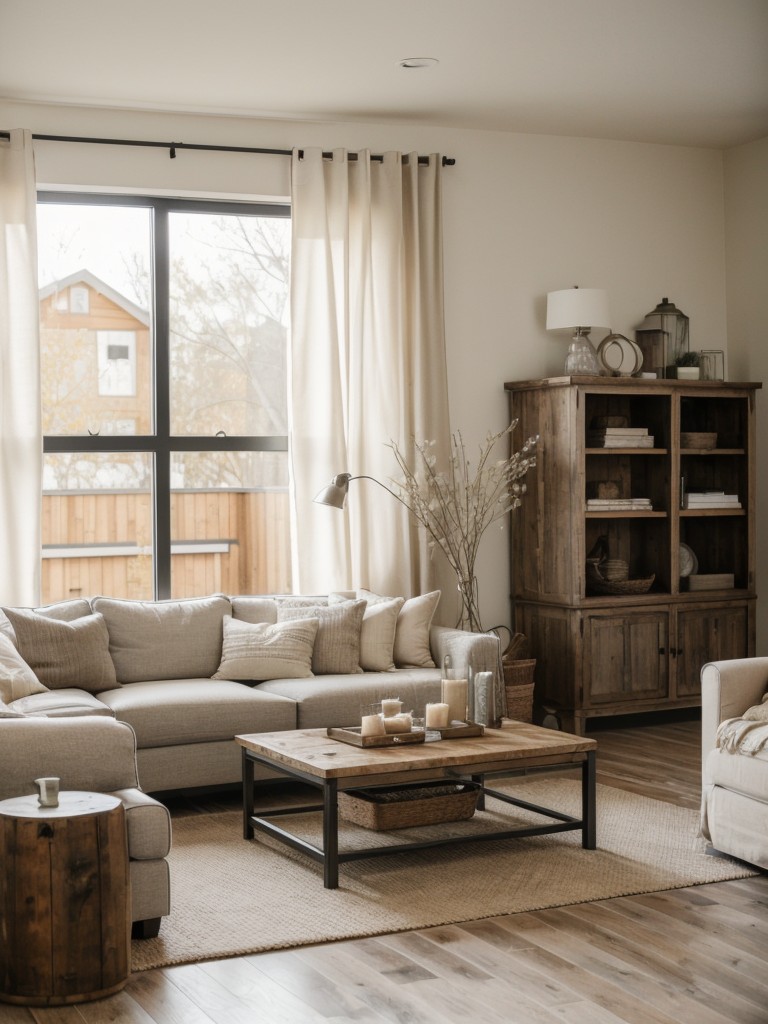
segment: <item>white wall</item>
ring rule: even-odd
[[[768,346],[765,341],[768,330],[768,138],[729,150],[725,159],[725,187],[729,378],[736,380],[768,381]],[[757,654],[765,656],[768,652],[768,541],[762,516],[757,516]],[[760,511],[768,508],[768,477],[765,467],[768,456],[768,396],[758,391],[756,400],[758,440],[757,504]]]
[[[726,348],[725,240],[722,155],[712,150],[583,139],[395,125],[308,123],[26,105],[0,105],[0,128],[29,127],[35,132],[272,147],[311,146],[436,151],[455,157],[458,163],[444,172],[444,212],[447,346],[452,425],[473,445],[508,421],[504,382],[560,373],[568,340],[548,335],[544,328],[545,292],[575,284],[607,288],[613,313],[612,330],[627,334],[666,295],[690,316],[692,348]],[[171,161],[166,151],[40,143],[36,147],[40,183],[259,196],[288,194],[288,161],[284,158],[181,152]],[[492,529],[482,543],[479,570],[481,609],[486,626],[509,621],[508,531]]]

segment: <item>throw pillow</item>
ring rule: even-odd
[[[411,667],[435,667],[431,652],[429,638],[431,624],[442,592],[438,590],[430,593],[405,600],[398,614],[393,654],[395,664],[398,668]],[[374,604],[392,599],[362,589],[359,594],[366,597],[369,603]]]
[[[48,605],[24,610],[29,610],[45,617],[65,621],[71,621],[90,614],[92,610],[87,600],[82,598],[62,601]],[[5,614],[5,610],[0,608],[0,632],[4,633],[15,643],[15,637],[13,627]]]
[[[0,700],[7,704],[13,701],[32,694],[45,692],[47,687],[43,685],[9,638],[0,632]]]
[[[103,615],[92,614],[67,622],[48,618],[27,610],[6,609],[6,613],[14,628],[20,653],[34,671],[40,682],[50,689],[74,687],[94,693],[118,687],[115,668],[109,653],[109,636]]]
[[[364,600],[330,606],[315,606],[300,604],[290,601],[281,602],[278,606],[278,622],[300,619],[315,618],[319,624],[312,657],[312,674],[348,674],[360,672],[360,652],[362,620],[366,605]]]
[[[400,597],[369,603],[367,600],[362,622],[360,645],[360,666],[365,671],[390,671],[395,669],[393,653],[398,615],[405,600]],[[329,602],[336,604],[350,601],[345,594],[335,593],[329,595]],[[364,597],[361,591],[358,597]]]
[[[231,597],[233,618],[252,623],[264,623],[273,624],[277,622],[277,602],[274,598],[256,597]]]
[[[225,616],[223,622],[223,639],[221,665],[211,678],[238,681],[258,681],[283,678],[304,678],[313,676],[311,668],[313,646],[318,629],[318,620],[313,618],[274,624],[262,623],[250,623]]]
[[[231,614],[231,603],[222,594],[205,598],[163,601],[133,601],[98,597],[93,600],[93,610],[103,614],[108,628],[111,654],[118,679],[123,683],[163,679],[192,678],[211,678],[221,661],[222,623],[225,614]]]

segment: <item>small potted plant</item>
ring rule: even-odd
[[[679,356],[676,361],[676,374],[678,379],[694,380],[700,378],[699,355],[698,351],[688,351]]]

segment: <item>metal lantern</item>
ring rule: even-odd
[[[661,377],[674,377],[678,359],[689,351],[689,317],[677,308],[668,298],[664,297],[651,313],[647,315],[636,331],[637,342],[643,352],[644,365],[653,370]]]

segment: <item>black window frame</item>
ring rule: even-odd
[[[170,429],[170,291],[169,215],[176,211],[241,216],[264,216],[291,219],[290,204],[240,201],[191,199],[145,195],[39,191],[36,198],[39,204],[137,207],[152,210],[150,238],[152,277],[152,369],[153,433],[145,435],[44,435],[43,454],[136,452],[149,454],[152,467],[151,497],[153,522],[153,586],[155,599],[169,599],[171,594],[171,458],[176,452],[288,451],[288,435],[238,435],[234,436],[172,435]]]

